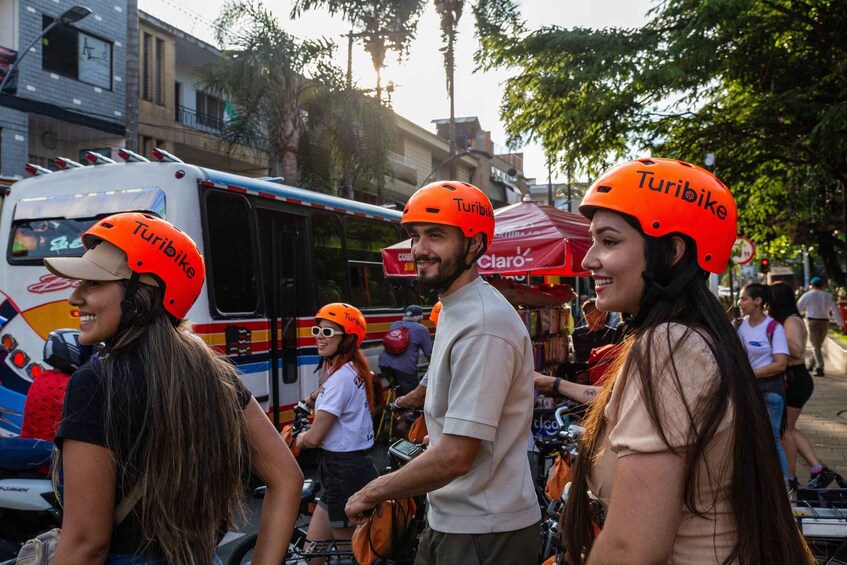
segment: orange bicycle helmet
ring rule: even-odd
[[[327,320],[335,323],[341,326],[345,334],[350,334],[356,336],[356,345],[361,346],[365,336],[367,328],[365,317],[357,308],[345,303],[331,303],[320,308],[314,318],[316,322],[321,319]]]
[[[480,232],[485,235],[484,248],[488,248],[494,236],[495,219],[492,205],[488,197],[478,188],[468,183],[457,181],[439,181],[427,185],[417,190],[409,199],[404,209],[401,222],[403,224],[416,222],[448,225],[460,228],[465,236],[469,238]]]
[[[730,258],[733,245],[737,237],[737,209],[729,189],[709,171],[683,161],[659,158],[644,158],[619,165],[603,173],[587,191],[579,208],[579,212],[590,219],[597,208],[608,209],[635,217],[646,235],[657,237],[677,233],[691,237],[696,244],[698,264],[703,270],[719,274],[724,271]]]
[[[440,300],[436,302],[431,311],[429,318],[432,323],[437,326],[439,317],[443,306]]]
[[[163,309],[178,319],[183,319],[200,294],[205,277],[204,260],[194,241],[186,234],[165,220],[149,214],[139,213],[120,213],[105,218],[95,223],[81,238],[86,249],[90,249],[102,241],[109,242],[126,254],[129,268],[139,275],[149,274],[163,286]]]

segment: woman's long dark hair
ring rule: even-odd
[[[790,285],[784,282],[780,281],[770,285],[771,300],[770,301],[769,315],[784,326],[785,321],[789,316],[794,315],[800,316],[794,296],[794,291]]]
[[[673,301],[663,300],[654,305],[642,323],[625,341],[618,362],[620,370],[618,378],[608,379],[586,418],[586,428],[580,447],[573,483],[561,523],[568,563],[576,565],[584,564],[594,540],[594,530],[588,494],[588,477],[600,454],[600,447],[606,434],[604,413],[616,379],[622,387],[628,376],[639,378],[650,419],[670,450],[674,451],[660,426],[662,417],[658,391],[652,379],[655,367],[664,360],[653,357],[654,350],[673,351],[696,332],[704,337],[717,363],[719,379],[713,390],[697,405],[687,407],[691,429],[690,448],[685,450],[684,503],[688,510],[698,516],[705,516],[717,500],[705,500],[705,508],[697,504],[698,465],[720,425],[730,414],[734,414],[731,442],[732,456],[725,469],[708,470],[712,482],[720,472],[730,472],[732,478],[729,496],[738,533],[738,543],[724,563],[738,562],[744,565],[757,565],[765,563],[814,563],[793,517],[780,469],[768,415],[744,348],[718,300],[708,288],[705,272],[690,281]],[[686,245],[682,259],[673,265],[675,252],[672,237],[653,238],[644,235],[637,220],[623,215],[646,238],[647,252],[656,255],[656,281],[664,286],[675,279],[696,256],[695,243],[686,236],[681,236]],[[666,323],[681,323],[688,328],[678,343],[671,343]],[[678,372],[675,381],[683,399]],[[668,341],[655,347],[659,340]]]
[[[157,548],[166,562],[183,565],[206,565],[212,562],[221,524],[232,527],[237,513],[243,513],[243,494],[247,487],[250,453],[246,420],[242,405],[246,394],[233,365],[183,330],[169,314],[162,313],[146,325],[122,327],[108,342],[97,367],[106,395],[106,444],[115,455],[117,484],[125,498],[132,489],[140,489],[141,496],[135,507],[146,549]],[[161,300],[161,290],[141,283],[132,300],[136,313],[150,312]]]

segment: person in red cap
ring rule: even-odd
[[[415,564],[489,564],[534,562],[540,548],[540,512],[526,454],[534,402],[532,345],[524,323],[501,294],[480,278],[476,264],[491,243],[494,233],[494,213],[488,197],[473,185],[455,181],[435,182],[416,191],[404,208],[402,223],[412,237],[412,250],[419,282],[437,291],[442,306],[429,369],[424,412],[431,443],[427,451],[396,472],[378,478],[350,498],[345,511],[354,522],[364,523],[363,513],[385,500],[428,493],[427,527],[421,536]]]
[[[54,559],[56,563],[209,564],[218,561],[214,554],[222,525],[230,526],[245,491],[248,465],[267,485],[254,561],[279,563],[285,555],[298,511],[303,476],[294,458],[256,400],[242,384],[233,365],[180,328],[201,290],[205,276],[204,260],[191,238],[168,222],[150,214],[124,213],[100,219],[81,237],[87,250],[83,256],[45,259],[46,266],[54,275],[81,281],[68,300],[79,312],[81,345],[102,344],[98,360],[75,371],[68,385],[62,421],[54,441],[59,450],[56,464],[63,482],[63,528]]]

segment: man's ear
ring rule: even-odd
[[[481,233],[478,233],[470,238],[471,242],[469,249],[473,256],[479,253],[483,246],[485,236]]]

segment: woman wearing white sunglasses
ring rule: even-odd
[[[319,448],[318,463],[321,483],[324,488],[308,529],[308,540],[350,540],[355,529],[348,520],[344,510],[348,498],[376,477],[378,473],[367,451],[373,444],[374,376],[359,348],[366,334],[366,321],[361,311],[345,303],[331,303],[321,308],[315,316],[316,325],[311,328],[311,334],[315,336],[318,352],[322,359],[321,386],[304,400],[315,407],[315,417],[311,429],[297,436],[297,445],[302,448]],[[309,563],[322,562],[314,559]]]

